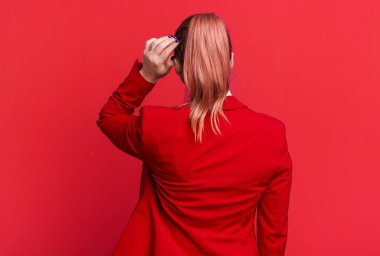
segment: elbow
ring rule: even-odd
[[[104,116],[100,111],[98,114],[98,119],[97,117],[96,123],[97,127],[102,128],[103,120],[104,120]]]
[[[96,121],[96,126],[102,131],[103,131],[102,124],[101,120],[99,119],[97,120]]]

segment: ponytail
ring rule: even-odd
[[[200,141],[202,144],[202,134],[204,130],[204,122],[206,115],[210,112],[211,127],[214,134],[221,134],[219,127],[219,114],[229,123],[228,119],[223,112],[222,106],[230,86],[230,65],[232,48],[228,31],[223,21],[216,15],[212,13],[205,13],[203,14],[195,14],[186,19],[176,31],[176,35],[180,38],[183,43],[182,47],[175,51],[182,68],[182,72],[181,77],[187,86],[188,93],[190,97],[190,111],[189,122],[195,137],[195,142]]]

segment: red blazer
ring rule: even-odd
[[[113,252],[112,256],[189,256],[202,255],[225,256],[284,256],[286,247],[288,228],[288,210],[292,176],[292,161],[288,150],[284,122],[265,114],[256,112],[233,96],[227,96],[222,109],[232,125],[220,117],[221,137],[213,134],[208,114],[205,120],[205,132],[203,136],[203,144],[194,144],[194,137],[188,121],[189,111],[189,104],[173,107],[145,105],[139,109],[139,115],[134,115],[134,110],[140,106],[146,95],[156,86],[144,79],[139,72],[143,64],[137,58],[128,75],[113,93],[100,111],[97,125],[116,147],[130,155],[143,161],[139,199],[126,226],[125,230]],[[257,233],[254,226],[257,220]]]

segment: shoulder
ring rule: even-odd
[[[255,115],[257,120],[258,120],[261,125],[266,126],[264,127],[270,130],[273,131],[281,132],[281,130],[285,129],[285,125],[284,121],[272,115],[270,115],[265,113],[252,111]]]
[[[165,127],[170,127],[174,128],[174,126],[179,124],[188,117],[188,113],[185,108],[183,108],[176,106],[170,106],[148,105],[143,105],[139,110],[140,115],[143,123],[147,126],[151,127],[151,129],[168,129]]]
[[[292,160],[289,153],[287,135],[287,130],[286,125],[284,121],[276,117],[263,113],[257,113],[260,117],[263,128],[263,133],[265,133],[265,143],[270,146],[270,152],[272,152],[274,161],[277,164],[273,170],[287,170],[291,169]]]
[[[264,113],[257,112],[255,113],[257,120],[259,121],[255,123],[259,123],[262,131],[266,136],[266,138],[273,142],[274,143],[279,143],[281,144],[286,138],[286,125],[284,121],[274,116]]]
[[[168,106],[152,105],[146,105],[142,106],[139,110],[140,115],[144,115],[151,113],[160,113],[164,114],[165,113],[169,114],[173,113],[177,113],[180,111],[185,109],[184,106],[188,105],[188,103],[184,103],[184,104],[172,106]]]
[[[147,105],[142,105],[139,110],[142,128],[141,127],[144,140],[146,145],[150,145],[152,152],[159,145],[163,143],[166,144],[173,140],[173,136],[174,134],[183,130],[184,124],[187,124],[188,120],[188,114],[185,110],[185,108],[179,108],[176,106],[169,106]]]

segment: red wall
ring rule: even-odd
[[[173,33],[182,20],[193,13],[213,11],[223,17],[230,29],[235,55],[235,66],[231,92],[252,108],[279,118],[287,124],[289,146],[294,162],[294,174],[291,203],[287,256],[353,256],[380,255],[378,240],[380,236],[380,169],[379,152],[380,132],[379,116],[380,2],[376,0],[316,1],[191,1],[180,3],[176,1],[106,1],[35,1],[3,0],[0,4],[1,39],[0,43],[1,123],[0,128],[1,162],[0,185],[0,255],[77,256],[110,255],[120,236],[138,196],[141,162],[123,153],[111,144],[95,124],[100,108],[129,71],[135,58],[141,58],[145,41],[152,37],[158,37]],[[183,85],[173,72],[160,81],[143,104],[172,105],[183,103]]]

